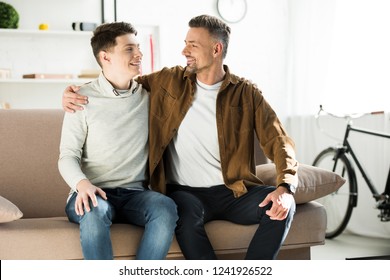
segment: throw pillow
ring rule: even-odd
[[[4,223],[12,221],[19,219],[23,216],[23,214],[19,209],[18,207],[8,200],[1,196],[0,197],[0,223]]]
[[[294,197],[297,204],[305,203],[327,195],[336,191],[345,183],[345,179],[333,172],[313,166],[302,164],[300,164],[298,171],[298,185]],[[269,163],[256,166],[256,174],[266,185],[275,186],[276,184],[276,171],[274,163]]]

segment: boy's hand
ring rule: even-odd
[[[96,194],[100,195],[103,199],[107,200],[106,194],[102,189],[91,184],[89,180],[83,179],[85,180],[82,180],[78,183],[76,188],[78,192],[75,203],[75,210],[76,214],[80,216],[84,215],[84,207],[87,212],[91,211],[90,207],[89,200],[91,200],[93,206],[96,207],[98,206],[97,197],[96,199]]]

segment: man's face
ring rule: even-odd
[[[130,76],[131,78],[141,73],[142,52],[140,51],[139,44],[134,34],[126,34],[116,38],[117,45],[109,51],[110,56],[111,60],[111,64],[115,72],[119,75],[123,75]]]
[[[213,65],[214,61],[214,50],[216,42],[210,35],[206,29],[202,28],[190,28],[187,34],[185,41],[185,46],[182,53],[187,59],[187,70],[188,70],[194,73],[199,73],[208,69]]]

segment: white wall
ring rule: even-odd
[[[350,113],[382,110],[389,111],[390,97],[388,93],[390,89],[389,79],[390,71],[390,40],[388,36],[390,1],[386,0],[295,0],[289,2],[291,39],[288,46],[290,53],[291,62],[289,70],[289,82],[288,91],[291,98],[289,115],[306,115],[313,114],[318,110],[318,106],[322,104],[330,110],[340,113]]]
[[[288,108],[286,100],[286,39],[288,10],[287,9],[287,0],[248,0],[248,13],[244,20],[235,24],[231,24],[232,34],[226,63],[230,66],[232,72],[240,76],[244,76],[257,84],[268,100],[283,119],[287,117],[286,113]],[[194,16],[206,13],[217,16],[216,0],[148,0],[138,1],[118,0],[118,20],[128,21],[135,25],[153,25],[158,26],[160,33],[159,39],[160,49],[158,60],[160,66],[171,66],[184,63],[185,61],[181,54],[186,33],[188,29],[188,21]],[[37,29],[40,23],[45,22],[49,24],[51,30],[71,30],[71,23],[75,21],[88,21],[100,23],[101,19],[101,5],[100,0],[69,0],[65,1],[55,0],[36,0],[32,1],[18,0],[5,0],[18,10],[20,15],[20,29]]]

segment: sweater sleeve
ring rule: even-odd
[[[83,152],[83,148],[87,133],[87,126],[85,118],[85,111],[78,111],[75,113],[65,113],[62,129],[60,147],[60,153],[58,163],[59,171],[62,177],[72,190],[77,191],[76,188],[77,184],[82,180],[87,178],[81,168],[81,160]]]

